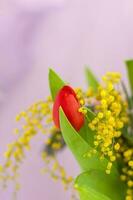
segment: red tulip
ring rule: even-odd
[[[65,114],[69,121],[76,130],[79,131],[82,126],[83,126],[84,122],[84,115],[77,110],[80,108],[80,104],[73,89],[69,86],[64,86],[59,92],[56,97],[53,107],[53,118],[55,125],[59,128],[60,128],[59,113],[59,107],[61,106]]]

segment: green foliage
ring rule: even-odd
[[[75,183],[76,187],[79,192],[81,200],[124,200],[125,188],[123,184],[119,179],[119,175],[116,163],[113,164],[112,170],[110,175],[106,175],[105,171],[108,161],[106,158],[102,160],[99,159],[100,156],[98,152],[94,154],[89,157],[85,156],[90,152],[93,152],[94,148],[93,146],[94,138],[94,133],[88,126],[86,122],[79,132],[74,129],[63,112],[62,108],[60,108],[60,121],[61,131],[66,144],[72,152],[75,158],[79,164],[83,173],[77,177]],[[65,84],[59,76],[51,69],[49,71],[49,83],[52,96],[54,100],[58,92]],[[88,78],[89,85],[96,91],[98,83],[95,77],[89,69],[86,69],[86,73]],[[95,114],[88,107],[88,118],[94,118]]]
[[[133,97],[133,60],[127,60],[126,63],[128,75],[130,86],[132,95]]]
[[[51,95],[53,99],[54,100],[58,92],[65,84],[59,76],[51,69],[49,69],[49,88],[50,86]]]
[[[67,145],[72,152],[78,162],[80,166],[83,171],[87,171],[91,169],[97,169],[105,171],[108,161],[107,159],[100,160],[99,157],[100,157],[98,153],[96,153],[89,158],[85,156],[87,152],[91,152],[94,149],[92,145],[93,143],[93,132],[88,128],[84,127],[79,133],[77,132],[76,131],[69,122],[64,113],[62,109],[60,109],[60,119],[61,131],[64,139]],[[118,173],[116,168],[114,164],[112,170],[111,174],[117,176],[118,176]],[[88,139],[86,142],[85,134],[88,135]],[[83,134],[84,131],[84,136]],[[89,139],[90,137],[90,141]]]
[[[87,113],[87,117],[88,121],[92,121],[96,116],[96,115],[90,108],[86,107]]]
[[[97,90],[99,84],[97,79],[93,73],[89,68],[90,67],[86,67],[85,70],[86,77],[88,84],[88,86],[93,88],[94,91],[98,91]]]
[[[122,131],[123,136],[125,137],[130,145],[133,145],[133,136],[129,131],[128,129],[130,128],[127,126],[125,126]],[[132,130],[132,125],[131,128]]]
[[[79,175],[76,180],[75,182],[75,186],[76,188],[79,192],[81,199],[82,200],[120,200],[124,200],[125,186],[117,177],[113,177],[110,175],[106,175],[103,171],[97,170],[90,170]]]
[[[126,98],[126,101],[127,99],[129,109],[131,109],[132,111],[133,107],[133,101],[132,97],[129,96],[126,86],[123,81],[121,81],[121,85]]]

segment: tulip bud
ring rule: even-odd
[[[76,96],[76,94],[73,89],[69,86],[64,86],[59,92],[56,97],[53,107],[53,118],[55,125],[59,128],[60,128],[59,113],[59,107],[61,106],[65,114],[69,121],[76,130],[79,131],[82,126],[83,126],[84,122],[84,115],[78,111],[80,107],[80,104]]]

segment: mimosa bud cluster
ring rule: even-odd
[[[99,86],[97,94],[97,100],[99,103],[95,106],[96,116],[89,124],[89,126],[94,132],[95,136],[93,137],[95,138],[94,143],[95,148],[99,150],[101,155],[101,159],[105,157],[109,159],[109,162],[107,166],[106,173],[110,175],[112,164],[116,159],[116,154],[119,150],[120,149],[120,145],[117,141],[118,139],[121,135],[121,131],[124,126],[124,124],[128,122],[127,109],[127,104],[122,98],[122,97],[115,87],[115,84],[118,84],[120,80],[120,75],[116,73],[108,73],[107,75],[103,77],[104,84]]]
[[[79,102],[82,107],[85,103],[85,97],[84,99],[85,96],[81,88],[75,88],[75,90],[76,96],[79,101]]]
[[[124,164],[122,169],[121,176],[120,175],[121,180],[125,182],[127,186],[127,189],[126,200],[133,200],[133,148],[129,147],[125,144],[124,145],[124,141],[122,141],[122,144],[123,148],[121,148],[120,153],[119,151],[122,161],[123,159]]]
[[[50,175],[53,179],[53,180],[57,181],[57,180],[62,182],[63,186],[64,184],[64,189],[67,189],[71,187],[71,182],[72,184],[73,180],[72,176],[68,176],[63,166],[62,166],[58,160],[55,155],[48,155],[46,151],[43,151],[42,154],[42,160],[43,160],[45,165],[44,168],[43,167],[41,171],[44,175],[44,173],[49,173]]]
[[[67,176],[67,174],[65,170],[61,165],[56,157],[57,152],[64,148],[65,144],[62,136],[60,131],[56,127],[52,127],[50,131],[51,132],[50,136],[45,142],[45,147],[42,153],[42,158],[44,162],[45,167],[40,170],[44,173],[45,172],[49,173],[54,180],[60,180],[63,184],[66,190],[70,185],[70,184],[73,180],[74,179],[70,176]]]
[[[47,132],[49,124],[51,124],[52,120],[51,115],[51,109],[52,101],[50,97],[48,97],[48,99],[44,102],[45,101],[40,101],[36,103],[31,106],[25,111],[21,112],[16,118],[16,121],[22,123],[22,127],[14,129],[14,133],[16,134],[16,138],[15,141],[8,145],[8,147],[5,153],[4,152],[5,162],[3,165],[0,165],[0,177],[4,187],[6,187],[7,183],[7,181],[12,180],[14,181],[15,185],[15,190],[18,190],[19,186],[18,188],[19,183],[18,183],[17,179],[19,175],[19,169],[21,164],[25,157],[26,150],[30,150],[30,144],[32,139],[36,134],[40,132],[45,133]]]
[[[15,189],[14,191],[15,195],[18,189],[20,189],[20,185],[18,181],[20,167],[25,157],[26,153],[26,151],[30,150],[31,146],[31,141],[39,132],[44,134],[48,134],[48,137],[44,143],[45,143],[45,148],[43,152],[42,153],[42,158],[44,162],[45,160],[45,165],[42,171],[46,171],[55,179],[61,180],[63,183],[65,188],[69,187],[71,182],[73,181],[72,177],[66,175],[65,169],[61,166],[56,157],[56,153],[63,148],[65,144],[60,131],[53,125],[52,112],[52,107],[53,103],[51,97],[48,97],[46,101],[40,101],[36,103],[35,103],[26,110],[17,115],[16,120],[18,122],[20,122],[20,128],[16,128],[14,131],[17,137],[15,141],[8,145],[8,148],[4,155],[6,159],[4,165],[0,165],[0,177],[4,187],[6,187],[8,181],[13,181],[15,185]]]
[[[53,127],[50,133],[50,137],[48,137],[44,143],[45,143],[45,147],[44,151],[46,151],[48,155],[53,155],[55,154],[61,149],[65,146],[65,144],[62,136],[61,133],[57,128]]]

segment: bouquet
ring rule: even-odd
[[[5,159],[5,163],[0,166],[0,176],[3,187],[7,187],[8,181],[13,181],[15,187],[14,194],[15,196],[20,187],[18,176],[23,159],[24,160],[26,151],[30,150],[31,146],[31,141],[36,135],[41,133],[47,136],[45,141],[45,145],[42,151],[41,156],[45,165],[41,172],[48,172],[55,179],[60,179],[66,188],[73,188],[79,192],[79,200],[133,200],[133,60],[128,60],[126,63],[130,87],[131,90],[129,91],[122,80],[121,74],[114,72],[109,72],[101,79],[100,83],[89,68],[86,68],[86,75],[88,83],[87,91],[85,91],[80,88],[74,88],[65,82],[51,69],[49,71],[49,83],[51,96],[46,99],[46,101],[42,100],[35,103],[16,117],[16,121],[20,122],[18,127],[15,130],[16,136],[15,141],[8,145],[8,150],[4,153]],[[57,154],[67,146],[69,148],[80,166],[81,171],[75,179],[67,175],[64,168],[57,159]]]

